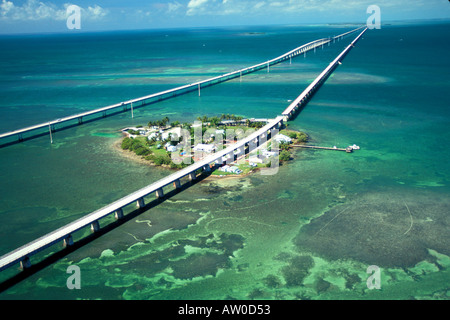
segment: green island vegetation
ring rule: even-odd
[[[148,122],[147,127],[141,125],[133,128],[128,128],[123,130],[128,136],[123,138],[121,144],[121,148],[132,152],[154,165],[167,167],[173,169],[181,169],[190,165],[185,163],[177,164],[172,161],[172,152],[177,152],[183,156],[183,150],[179,149],[177,133],[173,132],[176,128],[186,129],[190,132],[191,142],[191,146],[194,146],[194,134],[195,128],[193,124],[176,121],[169,124],[170,118],[166,117],[162,119]],[[246,135],[246,130],[251,129],[257,130],[265,125],[265,122],[252,121],[239,116],[224,114],[212,117],[202,116],[196,119],[201,122],[202,138],[201,143],[205,144],[214,142],[214,134],[204,134],[207,132],[219,132],[223,134],[223,142],[227,138],[225,133],[228,129],[232,129],[235,136],[233,140],[240,139]],[[265,146],[260,147],[256,152],[252,152],[254,161],[247,155],[248,160],[241,159],[228,166],[224,166],[213,171],[211,175],[222,176],[241,174],[248,174],[259,168],[271,166],[271,161],[274,161],[273,156],[274,152],[271,152],[272,142],[268,141]],[[292,159],[292,145],[304,143],[308,141],[308,136],[306,133],[283,128],[278,135],[286,140],[278,141],[279,155],[279,161],[282,163]]]

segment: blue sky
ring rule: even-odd
[[[157,0],[62,0],[0,0],[0,33],[71,32],[77,31],[67,29],[66,22],[68,15],[65,9],[70,5],[78,5],[81,9],[81,31],[119,30],[130,29],[148,29],[198,27],[256,25],[291,24],[337,23],[354,22],[365,23],[370,14],[366,13],[367,6],[374,4],[380,6],[382,22],[397,20],[424,19],[450,19],[450,2],[446,0],[273,0],[171,0],[167,1]]]

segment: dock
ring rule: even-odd
[[[344,151],[348,153],[352,153],[354,149],[352,146],[350,146],[346,148],[328,147],[315,146],[301,145],[292,145],[292,147],[308,148],[313,149],[333,150],[336,151]]]

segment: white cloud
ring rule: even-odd
[[[405,10],[409,7],[420,7],[426,1],[442,1],[440,0],[411,0],[407,6],[404,0],[365,0],[244,0],[190,0],[187,6],[186,14],[190,16],[199,15],[217,16],[232,15],[251,15],[260,14],[272,16],[297,15],[299,14],[320,13],[328,12],[329,15],[337,14],[360,13],[361,17],[365,17],[365,11],[368,6],[375,3],[382,8],[393,8]]]
[[[67,7],[72,4],[67,3],[59,7],[51,3],[46,3],[35,0],[28,0],[21,6],[16,6],[12,1],[2,0],[0,7],[0,19],[6,20],[25,21],[52,20],[61,21],[67,19],[68,15],[66,11]],[[89,6],[87,9],[81,8],[82,19],[93,20],[105,17],[108,13],[108,11],[97,5]]]
[[[0,6],[0,11],[2,16],[6,16],[10,11],[14,10],[14,4],[12,2],[3,0],[1,5]]]
[[[188,10],[187,11],[187,15],[192,15],[206,12],[206,8],[205,6],[208,2],[208,0],[190,0],[187,6]]]
[[[97,5],[92,6],[94,7],[89,6],[86,11],[87,11],[87,17],[91,19],[99,19],[105,17],[108,13],[108,11]]]
[[[182,8],[184,6],[178,2],[174,2],[172,3],[168,3],[167,12],[170,13],[176,12]]]

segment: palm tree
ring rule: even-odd
[[[213,117],[209,119],[211,123],[212,126],[216,126],[220,123],[220,119],[219,118],[215,116],[216,117]]]

